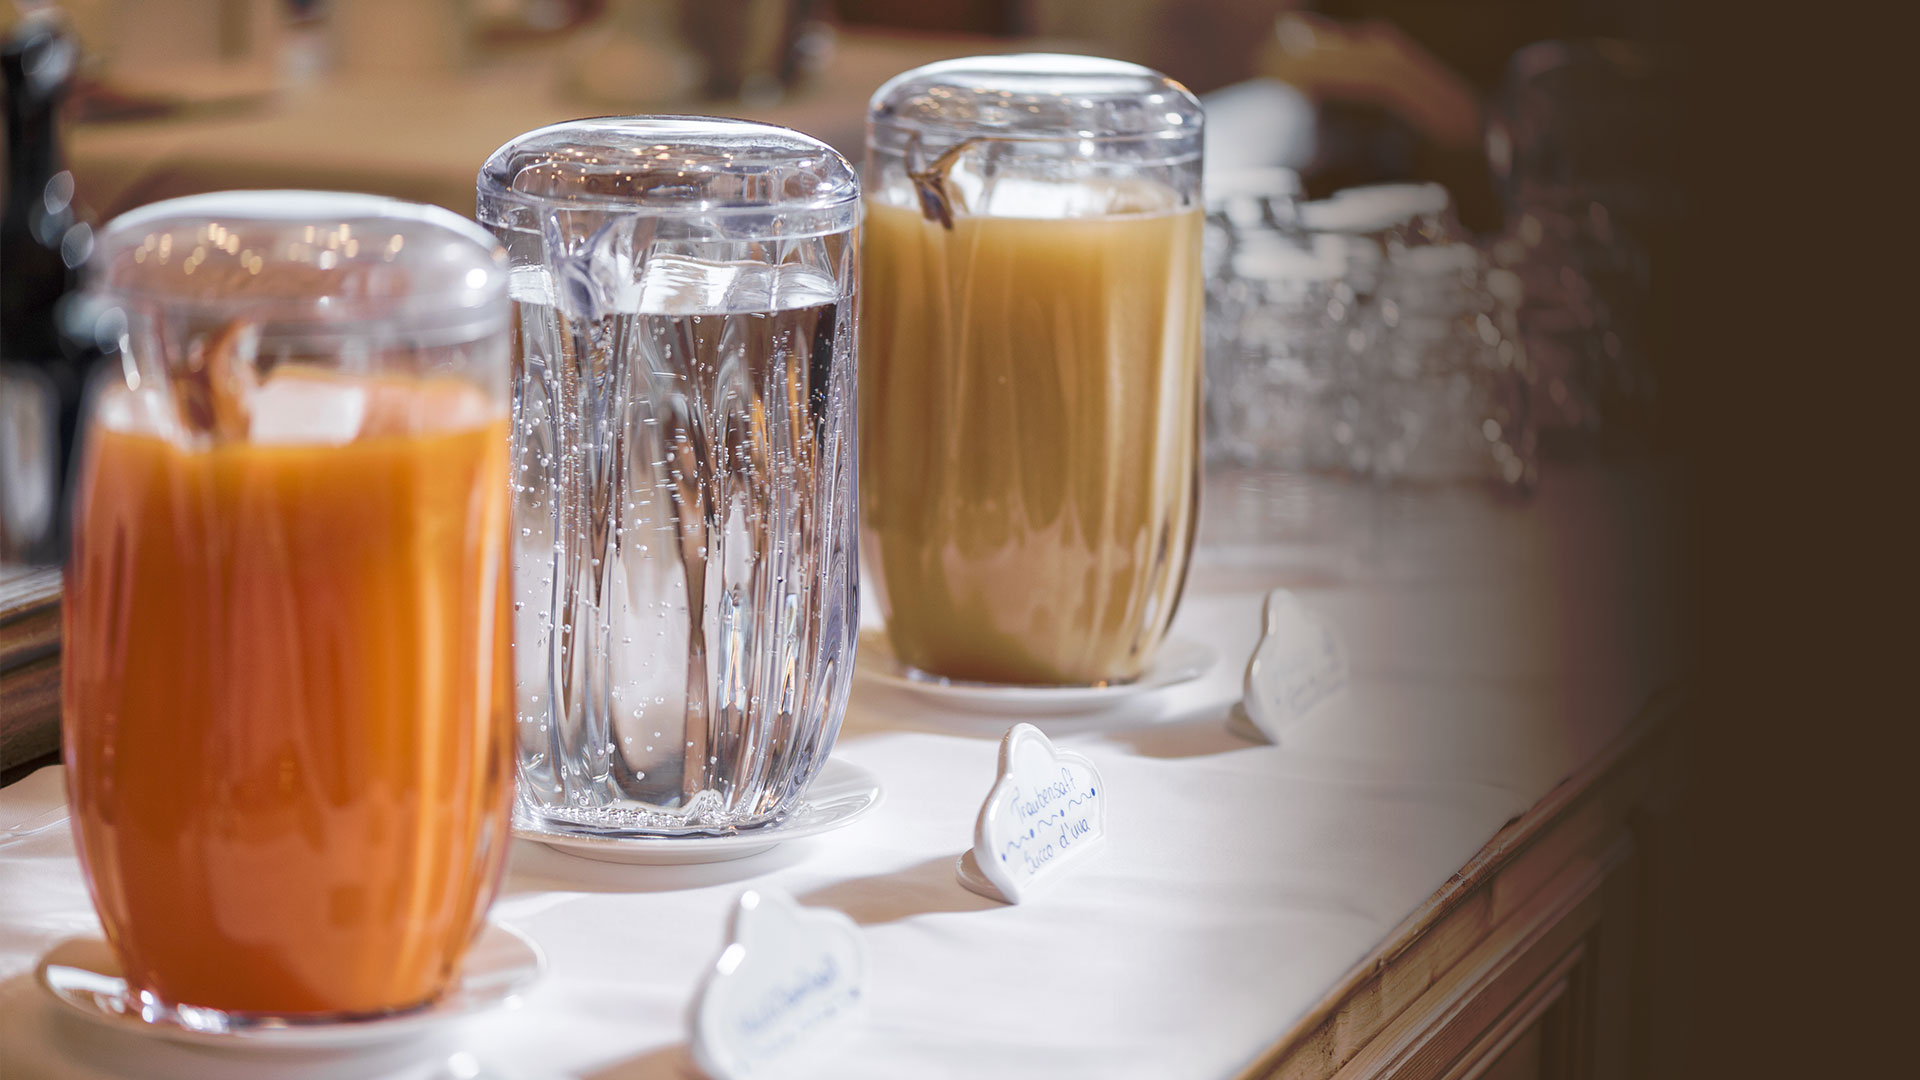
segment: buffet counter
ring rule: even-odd
[[[1560,1076],[1556,1064],[1591,1056],[1601,1076],[1645,1074],[1658,1018],[1635,993],[1660,978],[1659,928],[1642,908],[1669,853],[1657,824],[1672,794],[1687,710],[1673,683],[1685,672],[1673,555],[1678,503],[1667,477],[1648,469],[1551,468],[1528,507],[1473,506],[1485,540],[1377,576],[1305,586],[1276,573],[1197,560],[1174,630],[1218,655],[1207,677],[1099,714],[1049,718],[950,712],[917,695],[859,678],[836,755],[877,775],[885,802],[853,826],[733,862],[674,867],[610,866],[517,840],[493,919],[522,931],[546,952],[549,971],[516,1008],[484,1013],[416,1042],[370,1055],[286,1057],[216,1054],[99,1031],[63,1016],[33,981],[35,959],[61,938],[100,933],[63,820],[61,769],[45,768],[0,793],[0,1054],[11,1077],[472,1076],[622,1080],[686,1075],[690,996],[722,946],[729,907],[743,889],[771,887],[854,918],[871,956],[866,1009],[831,1074],[846,1077]],[[998,738],[1021,718],[1095,761],[1111,792],[1108,847],[1040,898],[1009,907],[962,889],[953,871],[994,774]],[[1277,746],[1249,742],[1226,724],[1259,628],[1261,596],[1286,585],[1344,635],[1351,662],[1350,701],[1308,717]]]

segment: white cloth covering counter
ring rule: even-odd
[[[1112,794],[1108,848],[1033,903],[1006,907],[962,889],[953,871],[994,773],[998,738],[1018,717],[964,716],[871,681],[859,681],[837,754],[878,774],[887,796],[879,810],[845,829],[736,862],[685,867],[631,867],[588,862],[517,840],[495,919],[524,931],[547,951],[549,973],[516,1010],[483,1014],[391,1051],[336,1057],[212,1053],[106,1032],[62,1015],[32,981],[36,958],[61,938],[99,933],[64,820],[60,769],[42,769],[0,795],[0,880],[0,1072],[9,1079],[117,1077],[572,1077],[619,1080],[688,1075],[687,1010],[698,980],[720,948],[730,905],[745,886],[785,888],[805,904],[840,908],[862,925],[872,957],[867,1013],[833,1074],[846,1077],[1216,1077],[1233,1074],[1278,1038],[1496,832],[1619,735],[1652,693],[1680,673],[1669,491],[1647,470],[1550,472],[1531,508],[1474,510],[1480,539],[1418,571],[1295,589],[1346,636],[1352,663],[1352,700],[1341,714],[1314,714],[1280,746],[1253,745],[1225,728],[1258,629],[1264,588],[1289,583],[1258,571],[1198,565],[1174,632],[1204,641],[1222,658],[1206,678],[1102,715],[1036,721],[1060,744],[1091,756]]]

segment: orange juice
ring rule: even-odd
[[[136,421],[131,393],[107,401],[94,428],[80,493],[65,605],[64,740],[76,834],[98,910],[131,984],[170,1002],[257,1013],[372,1013],[424,1004],[445,989],[490,900],[504,862],[512,781],[506,570],[507,424],[474,387],[446,378],[304,376],[354,393],[364,409],[344,442],[225,440],[190,447]]]
[[[864,240],[860,372],[862,558],[878,589],[892,649],[905,663],[940,676],[995,683],[1088,684],[1134,679],[1152,657],[1172,617],[1185,576],[1197,500],[1201,328],[1200,211],[1174,209],[1085,218],[1028,218],[954,214],[951,230],[911,208],[869,201]]]

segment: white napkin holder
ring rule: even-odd
[[[1001,742],[997,778],[976,820],[974,846],[959,859],[958,876],[962,885],[978,894],[1009,903],[1020,903],[1035,896],[1100,849],[1106,837],[1106,787],[1092,761],[1077,753],[1058,750],[1038,728],[1022,722],[1009,729]]]
[[[1285,588],[1269,591],[1263,608],[1263,633],[1246,669],[1241,706],[1230,715],[1229,726],[1244,737],[1278,743],[1283,732],[1311,715],[1344,706],[1349,690],[1349,665],[1346,647],[1337,630]]]
[[[696,1064],[715,1080],[805,1076],[832,1060],[864,1007],[868,960],[858,926],[843,912],[801,906],[783,892],[762,889],[743,892],[733,912],[729,939],[694,999],[692,1054]]]

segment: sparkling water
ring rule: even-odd
[[[602,252],[580,262],[582,280],[560,282],[560,307],[551,274],[540,268],[515,269],[517,389],[513,401],[516,558],[514,595],[520,815],[549,828],[587,828],[599,833],[722,832],[786,815],[826,758],[843,712],[852,672],[858,613],[855,544],[854,403],[851,316],[829,273],[812,264],[712,261],[661,253],[639,266],[621,251]],[[600,312],[597,318],[568,318],[566,311]]]

